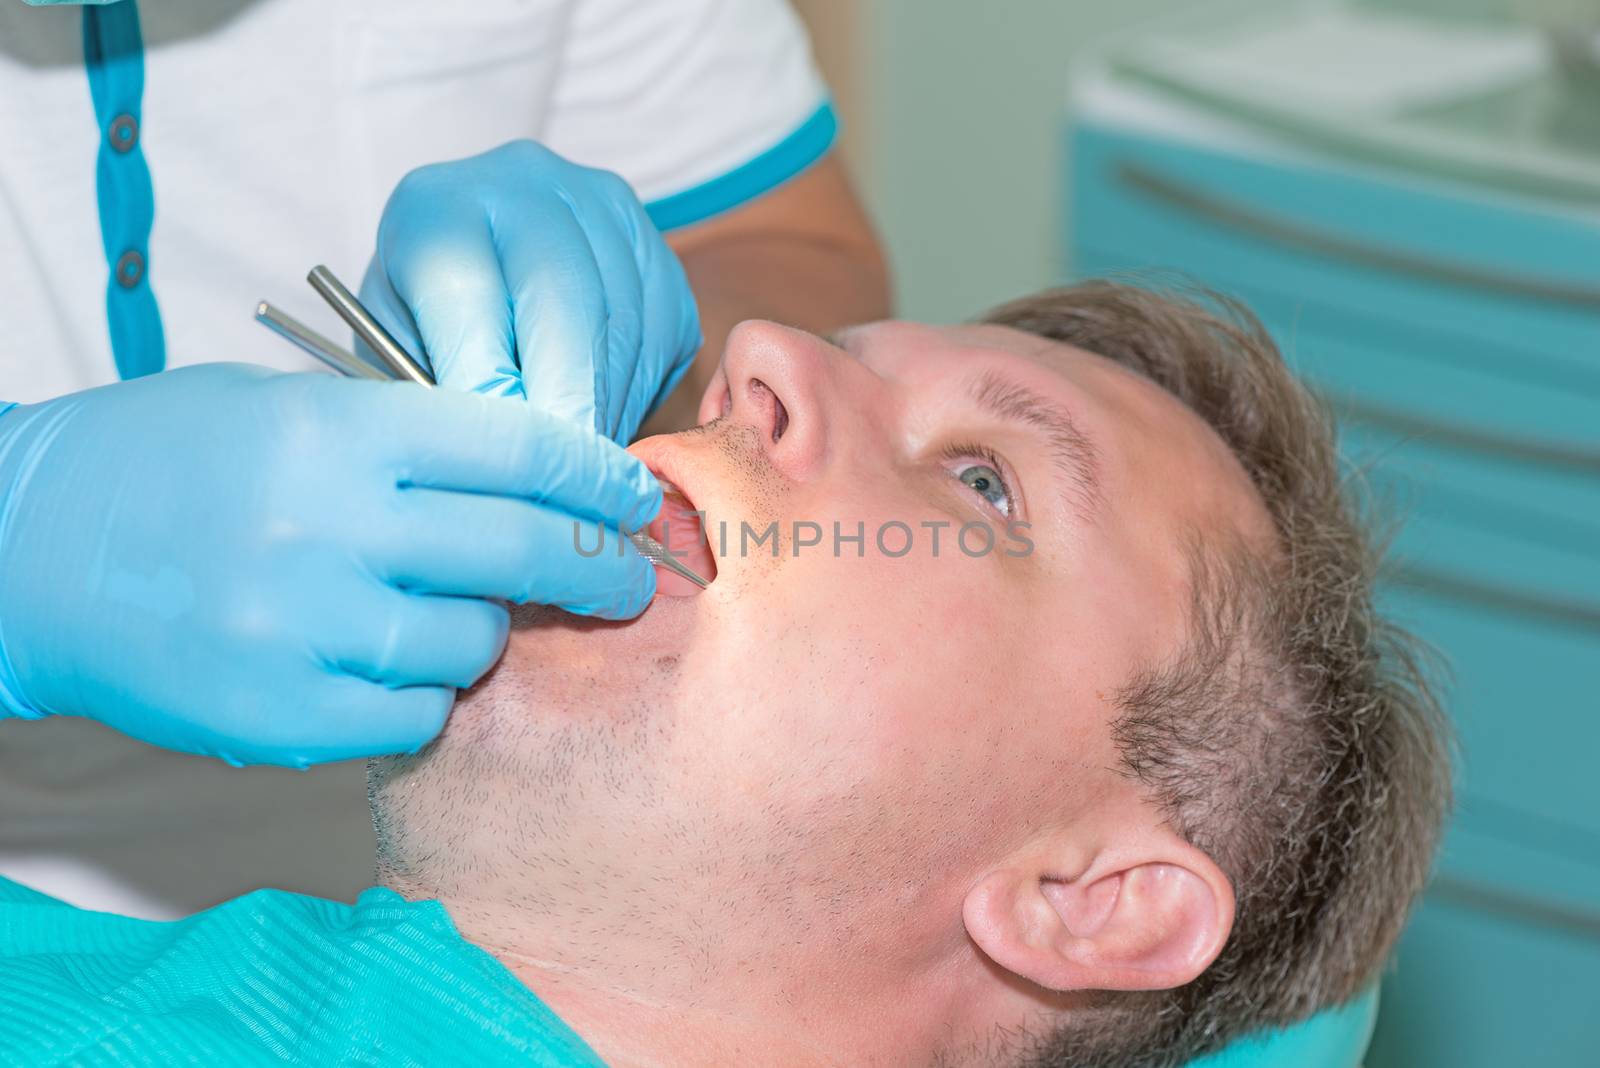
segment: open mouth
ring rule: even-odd
[[[716,560],[704,528],[704,517],[678,486],[661,478],[664,495],[661,511],[646,531],[679,561],[709,582],[715,581],[717,574]],[[661,595],[681,597],[699,594],[702,588],[666,567],[657,567],[657,590]]]

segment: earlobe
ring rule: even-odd
[[[1230,885],[1208,857],[1184,843],[1175,857],[1106,865],[1092,864],[1076,877],[1065,878],[1026,864],[991,871],[966,895],[962,916],[969,935],[981,950],[1001,967],[1034,983],[1056,991],[1164,989],[1184,985],[1205,970],[1221,951],[1232,925],[1233,901]]]

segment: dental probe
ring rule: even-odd
[[[257,304],[256,320],[343,375],[381,380],[393,380],[401,377],[400,367],[408,364],[417,376],[411,380],[430,388],[436,385],[430,373],[415,361],[326,268],[317,267],[308,279],[338,311],[340,307],[327,292],[343,293],[341,299],[347,300],[353,313],[369,321],[404,362],[391,364],[391,374],[368,364],[269,303],[262,301]],[[704,589],[710,584],[644,531],[623,531],[643,557],[656,566],[663,567]],[[341,311],[341,316],[376,352],[379,348],[357,328],[352,318]],[[320,272],[324,284],[331,283],[326,289],[316,281]]]
[[[267,301],[260,301],[257,306],[255,319],[340,374],[376,380],[389,380],[389,376],[318,333],[305,326]]]
[[[431,375],[415,361],[382,325],[336,277],[324,266],[318,265],[309,272],[307,280],[364,343],[376,353],[394,372],[393,377],[406,379],[427,386],[435,385]]]

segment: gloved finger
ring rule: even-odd
[[[654,240],[638,242],[636,256],[639,274],[643,284],[641,337],[649,344],[660,346],[669,361],[661,370],[662,380],[653,382],[649,376],[636,376],[630,384],[626,410],[638,413],[641,421],[671,395],[688,371],[704,342],[697,304],[680,260],[658,233]],[[638,210],[642,224],[655,233],[653,225],[640,206]]]
[[[509,292],[526,398],[539,410],[567,420],[587,430],[605,432],[600,418],[605,409],[596,403],[605,390],[608,320],[618,301],[629,299],[626,294],[611,295],[589,234],[565,199],[545,196],[497,225],[495,238]]]
[[[230,719],[231,732],[195,731],[185,737],[182,749],[221,759],[234,766],[269,765],[303,768],[327,762],[415,751],[439,734],[453,705],[456,691],[454,687],[426,686],[395,688],[352,675],[323,673],[311,698],[299,704],[286,703],[281,694],[272,694],[269,708],[263,699],[262,715]]]
[[[502,398],[472,397],[425,390],[390,387],[392,415],[402,430],[395,445],[405,469],[405,480],[411,485],[530,499],[570,514],[635,530],[648,523],[660,509],[661,487],[643,463],[616,444],[588,429]]]
[[[323,647],[322,653],[345,673],[390,687],[437,686],[465,688],[475,683],[495,662],[503,651],[509,628],[509,614],[503,606],[476,598],[426,595],[377,586],[352,609],[364,626]]]
[[[379,234],[378,261],[393,290],[409,311],[439,385],[455,391],[514,397],[524,396],[514,345],[510,303],[489,220],[478,200],[455,193],[426,198],[426,211],[413,207],[387,210]],[[423,198],[424,191],[408,193],[408,197]]]
[[[360,301],[390,333],[400,345],[424,367],[433,370],[410,310],[395,291],[382,268],[381,261],[375,256],[369,264],[360,289]],[[379,369],[386,370],[386,365],[363,341],[354,338],[354,351],[359,358]]]
[[[447,686],[412,686],[397,688],[355,676],[331,676],[315,724],[308,724],[305,734],[316,741],[287,749],[291,756],[287,762],[299,767],[340,760],[415,752],[438,735],[447,720],[456,696],[456,688]]]
[[[643,213],[631,188],[617,176],[603,173],[586,190],[594,206],[579,215],[595,255],[607,301],[606,372],[597,376],[596,407],[600,431],[625,445],[636,426],[623,425],[630,393],[637,384],[654,378],[667,369],[663,363],[645,359],[644,345],[653,343],[643,333],[646,293],[639,267],[637,243],[659,239],[653,227],[639,229],[632,212]]]
[[[515,603],[549,604],[577,614],[626,619],[641,613],[656,591],[654,568],[613,526],[609,528],[553,508],[516,499],[414,488],[403,491],[398,508],[404,537],[369,562],[384,579],[405,589],[466,597],[490,597]]]

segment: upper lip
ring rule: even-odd
[[[697,482],[692,471],[685,470],[691,466],[683,462],[683,449],[671,434],[646,439],[631,446],[630,450],[655,474],[659,481],[669,485],[688,503],[691,509],[703,509],[703,504],[699,502]]]

